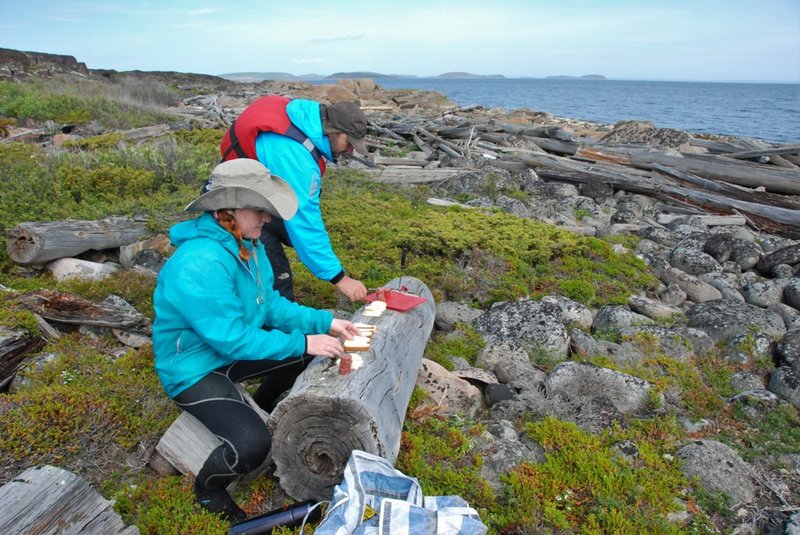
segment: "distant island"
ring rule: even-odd
[[[471,78],[482,78],[505,79],[505,76],[500,74],[488,75],[483,75],[473,74],[465,72],[448,72],[448,73],[439,74],[438,78],[458,79]]]
[[[366,78],[374,79],[376,80],[388,78],[402,78],[409,77],[406,75],[400,75],[388,74],[366,71],[357,71],[353,72],[337,72],[323,78],[329,80],[353,79]]]

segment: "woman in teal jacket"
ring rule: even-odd
[[[177,224],[169,232],[176,251],[161,270],[154,295],[155,320],[153,330],[155,369],[166,391],[179,406],[200,420],[210,431],[222,439],[222,444],[211,453],[196,477],[195,492],[201,504],[210,511],[221,513],[233,521],[244,520],[244,514],[224,489],[235,476],[250,472],[264,461],[272,443],[269,430],[256,411],[242,397],[234,383],[249,378],[264,377],[253,399],[263,408],[270,409],[281,393],[289,388],[313,354],[336,359],[344,354],[340,337],[349,339],[358,332],[350,321],[334,319],[330,312],[317,310],[288,301],[273,290],[273,275],[259,238],[263,226],[273,215],[288,221],[297,209],[297,198],[289,185],[255,160],[239,159],[219,164],[212,173],[208,190],[185,209],[205,212],[196,219]]]

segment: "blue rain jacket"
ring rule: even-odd
[[[239,258],[237,241],[208,212],[198,218],[175,225],[170,231],[171,241],[178,248],[160,271],[154,296],[155,320],[153,326],[153,340],[156,371],[168,395],[174,397],[212,371],[237,360],[282,359],[302,355],[306,349],[305,334],[328,333],[334,316],[330,312],[317,310],[288,301],[273,290],[273,275],[262,244],[256,240],[253,257],[246,263]]]
[[[296,215],[285,223],[291,242],[303,264],[319,279],[331,281],[343,272],[343,267],[333,250],[321,215],[320,202],[321,176],[319,166],[309,151],[298,142],[288,137],[271,132],[262,132],[257,136],[255,145],[257,158],[275,174],[286,180],[293,188],[298,198],[298,209]],[[295,99],[288,103],[286,110],[291,121],[305,133],[326,159],[333,161],[329,139],[323,132],[319,103],[311,100]]]

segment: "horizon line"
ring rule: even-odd
[[[450,71],[462,73],[466,76],[443,76],[444,73],[436,75],[392,74],[369,71],[347,71],[340,74],[369,74],[384,78],[403,80],[421,79],[426,80],[434,79],[455,80],[470,80],[493,79],[519,80],[532,79],[539,80],[556,79],[582,81],[628,81],[661,82],[710,83],[753,83],[776,84],[800,84],[800,79],[794,80],[725,79],[688,79],[666,78],[646,78],[610,77],[601,74],[581,75],[546,75],[542,76],[493,74],[485,75],[459,71]],[[310,73],[297,75],[282,71],[236,71],[212,75],[223,78],[232,75],[285,74],[304,81],[323,81],[340,72],[328,74]],[[355,76],[349,79],[364,78],[373,78],[369,76]],[[345,75],[333,79],[348,79]],[[265,78],[264,80],[281,80]]]

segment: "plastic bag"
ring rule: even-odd
[[[354,450],[345,468],[343,482],[335,487],[332,504],[326,516],[315,530],[315,535],[371,535],[375,534],[410,535],[484,535],[488,530],[480,520],[478,513],[458,496],[435,496],[425,497],[417,480],[393,468],[389,462],[382,458],[359,450]]]

